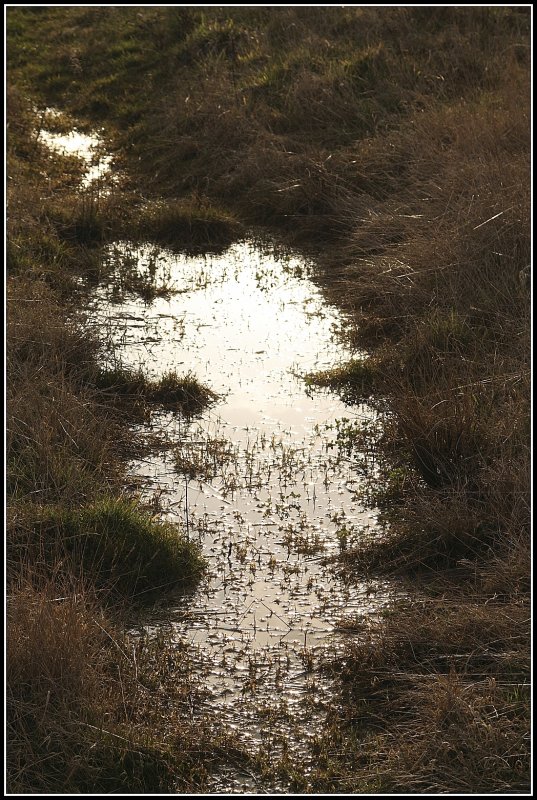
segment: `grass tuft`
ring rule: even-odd
[[[98,587],[113,590],[115,596],[149,600],[154,593],[178,585],[185,587],[193,586],[200,577],[204,563],[195,544],[186,541],[183,533],[175,525],[155,520],[133,500],[104,498],[75,510],[48,506],[43,509],[35,527],[36,539],[44,543],[45,550],[51,550],[52,563],[61,547],[65,547],[71,573],[91,581]]]
[[[96,387],[107,395],[111,400],[119,398],[158,404],[166,409],[180,411],[188,416],[200,414],[208,406],[215,402],[219,398],[216,394],[201,382],[190,372],[181,377],[174,371],[170,371],[164,374],[157,380],[149,380],[141,369],[137,370],[120,366],[115,368],[100,369],[95,380]]]
[[[196,248],[203,250],[226,247],[234,242],[242,231],[242,227],[237,219],[231,213],[219,208],[208,200],[199,195],[195,195],[190,199],[178,200],[174,199],[155,201],[141,209],[138,225],[137,236],[149,241],[160,243],[183,250],[191,251]]]
[[[376,367],[371,359],[353,359],[344,364],[330,369],[309,374],[305,376],[306,384],[310,386],[328,387],[335,390],[346,403],[355,404],[370,397],[374,391]]]

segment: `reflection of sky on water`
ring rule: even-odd
[[[176,295],[156,298],[149,308],[132,296],[122,306],[122,311],[143,317],[143,325],[129,329],[129,360],[137,357],[155,374],[167,369],[192,370],[216,390],[232,395],[231,408],[255,406],[258,419],[260,402],[265,401],[261,413],[281,420],[274,407],[292,408],[293,404],[303,405],[304,389],[290,371],[295,367],[303,371],[329,366],[342,356],[342,348],[333,341],[333,328],[341,322],[336,311],[325,306],[319,291],[310,280],[300,277],[306,269],[298,258],[290,258],[278,269],[278,262],[262,254],[243,242],[232,247],[223,256],[191,257],[175,255],[163,250],[160,260],[151,246],[139,248],[138,252],[147,276],[153,271],[156,281],[163,280]],[[110,252],[110,260],[120,265],[126,246],[116,245]],[[156,341],[148,342],[148,327],[152,325]],[[177,321],[183,321],[184,329],[177,329]]]
[[[387,598],[387,587],[377,584],[345,585],[322,559],[339,551],[343,528],[351,545],[375,526],[375,514],[361,506],[359,477],[348,454],[342,454],[337,445],[336,420],[350,419],[354,425],[373,416],[367,406],[347,408],[329,392],[308,393],[298,373],[327,368],[351,355],[334,333],[343,323],[337,311],[326,305],[320,291],[308,275],[311,268],[298,257],[280,257],[247,241],[236,244],[221,256],[191,257],[145,246],[134,249],[121,242],[108,249],[109,284],[97,290],[92,311],[107,323],[124,364],[142,368],[155,377],[171,369],[180,373],[193,372],[224,398],[201,418],[188,423],[167,412],[155,413],[153,423],[164,427],[182,452],[192,455],[207,439],[228,441],[233,456],[207,477],[187,479],[175,470],[173,450],[155,455],[132,465],[132,473],[146,481],[149,492],[159,487],[168,517],[189,526],[190,535],[199,537],[209,562],[209,575],[187,603],[180,600],[148,616],[149,630],[165,622],[198,646],[212,699],[235,727],[248,718],[251,734],[258,743],[267,734],[258,709],[274,702],[283,704],[301,730],[303,743],[315,731],[312,721],[329,695],[329,682],[315,673],[316,690],[312,696],[304,657],[329,644],[337,646],[336,625],[341,616],[378,611]],[[129,290],[125,269],[169,291],[148,303]],[[271,732],[291,733],[288,715],[270,723]]]
[[[41,128],[39,138],[51,149],[63,154],[76,156],[85,162],[86,170],[82,183],[83,187],[88,187],[92,182],[100,178],[110,169],[111,157],[102,154],[102,142],[96,134],[89,134],[74,130],[67,133],[54,133]]]

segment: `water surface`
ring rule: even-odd
[[[64,133],[57,133],[42,127],[39,131],[39,139],[45,143],[49,148],[61,154],[77,156],[84,163],[85,171],[81,183],[82,187],[86,188],[93,184],[98,183],[100,179],[109,173],[112,157],[105,152],[103,139],[95,132],[84,132],[74,129]],[[50,108],[43,113],[53,118],[60,113],[54,109]]]
[[[303,373],[326,368],[350,356],[338,334],[345,321],[335,308],[328,306],[312,278],[313,266],[297,255],[284,254],[258,242],[242,241],[220,256],[185,256],[148,245],[136,248],[121,242],[110,247],[107,254],[108,284],[96,292],[93,312],[109,325],[115,348],[126,365],[142,368],[155,378],[170,370],[194,373],[222,397],[219,403],[199,419],[188,421],[171,413],[154,413],[152,424],[166,430],[175,447],[130,465],[132,474],[142,481],[146,494],[158,490],[167,517],[187,528],[190,537],[198,539],[209,562],[209,574],[192,597],[155,610],[145,623],[152,632],[164,624],[196,646],[211,694],[211,703],[243,734],[257,743],[289,741],[304,752],[331,697],[331,682],[316,669],[318,654],[326,647],[336,648],[343,642],[336,623],[345,616],[374,613],[387,601],[388,587],[382,584],[347,585],[325,560],[368,533],[375,524],[375,513],[362,505],[360,479],[351,459],[338,445],[338,436],[348,425],[357,426],[372,419],[373,411],[365,405],[350,409],[327,391],[308,392]],[[123,276],[134,270],[144,287],[153,286],[153,295],[140,296]]]
[[[217,405],[193,421],[170,412],[155,411],[150,422],[137,427],[143,433],[154,430],[165,432],[170,446],[130,465],[131,478],[146,498],[157,497],[164,514],[200,543],[209,565],[206,577],[190,597],[167,596],[139,622],[145,633],[154,636],[164,629],[181,642],[187,639],[194,650],[201,684],[208,687],[207,701],[192,714],[215,713],[237,732],[250,752],[262,746],[274,756],[286,751],[306,765],[311,757],[309,745],[322,728],[323,717],[334,701],[332,679],[318,667],[324,654],[342,649],[345,639],[337,624],[347,616],[371,618],[387,603],[394,589],[386,582],[345,583],[328,559],[376,529],[376,514],[362,502],[362,483],[352,455],[344,446],[346,430],[371,423],[374,413],[367,405],[349,408],[327,391],[310,392],[302,376],[311,371],[329,368],[351,356],[339,334],[346,322],[337,309],[327,304],[314,279],[314,265],[297,255],[261,241],[248,240],[237,243],[221,255],[199,256],[179,254],[155,246],[116,242],[105,250],[102,272],[107,277],[93,293],[89,311],[110,337],[110,363],[117,360],[157,378],[167,372],[193,373],[221,396]],[[74,131],[66,136],[42,131],[41,138],[54,149],[79,155],[86,163],[85,188],[107,175],[110,164],[98,136]],[[221,772],[214,790],[235,793],[260,789],[252,775],[232,767]]]

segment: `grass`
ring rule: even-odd
[[[36,510],[31,531],[18,530],[19,548],[26,532],[25,557],[43,566],[47,564],[47,573],[52,574],[61,557],[67,566],[69,574],[88,582],[117,601],[123,598],[151,602],[157,592],[177,586],[192,587],[200,578],[204,565],[197,546],[187,541],[182,531],[175,526],[151,518],[146,510],[133,500],[111,497],[103,497],[75,509],[68,509],[63,506],[44,506]]]
[[[150,386],[149,393],[150,399],[168,407],[180,406],[189,414],[200,412],[209,404],[215,402],[217,395],[202,384],[191,372],[180,378],[173,370],[162,376],[157,382]]]
[[[185,441],[180,443],[174,450],[174,464],[177,471],[185,475],[190,479],[201,479],[207,481],[213,480],[226,465],[233,462],[236,454],[232,445],[228,440],[210,437],[202,443]]]
[[[202,196],[195,196],[179,201],[175,199],[156,201],[145,206],[140,212],[136,236],[142,240],[160,243],[191,251],[199,248],[205,251],[227,247],[237,238],[242,230],[240,223],[233,215],[218,207]]]
[[[375,368],[368,359],[353,359],[345,363],[327,370],[308,374],[305,379],[308,386],[326,387],[336,390],[344,400],[350,404],[354,404],[370,397],[374,390],[375,380]]]
[[[199,747],[214,748],[216,738],[208,735],[205,745],[187,722],[186,705],[180,694],[188,691],[184,670],[188,658],[181,652],[174,654],[174,671],[161,662],[162,650],[145,659],[123,633],[127,607],[150,602],[173,587],[192,588],[205,567],[196,545],[187,541],[177,527],[157,521],[145,508],[123,495],[124,456],[137,448],[115,403],[93,385],[102,345],[45,282],[29,276],[13,278],[9,281],[8,350],[7,510],[8,650],[8,748],[9,790],[15,792],[78,791],[161,791],[173,786],[188,788],[205,786],[206,774],[196,761]],[[169,737],[155,705],[156,696],[168,709],[165,723],[176,727]],[[161,675],[151,692],[144,687],[145,676]]]
[[[181,376],[174,371],[170,371],[164,374],[157,380],[149,380],[141,369],[133,369],[119,366],[112,368],[100,369],[95,379],[95,385],[106,395],[110,395],[115,402],[118,398],[147,403],[153,403],[170,410],[179,410],[188,417],[200,413],[209,405],[215,402],[218,396],[191,373]]]
[[[204,731],[189,722],[189,704],[202,697],[190,676],[189,657],[183,648],[166,640],[154,645],[127,637],[125,631],[134,606],[151,603],[172,588],[193,589],[205,567],[197,545],[188,541],[180,527],[161,522],[134,498],[124,496],[125,463],[141,446],[133,437],[117,380],[97,381],[110,348],[83,312],[85,297],[78,278],[89,276],[100,258],[100,234],[93,236],[94,211],[104,215],[108,200],[93,208],[75,186],[81,175],[73,160],[47,153],[33,138],[34,115],[19,98],[11,105],[9,159],[9,220],[7,354],[7,515],[8,651],[7,700],[9,792],[142,792],[205,789],[210,762],[217,761],[230,743],[207,725]],[[172,374],[154,382],[141,378],[146,394],[139,403],[159,402],[177,409],[197,410],[215,396],[191,376],[181,380]]]
[[[113,457],[90,401],[85,366],[91,359],[61,309],[72,298],[77,276],[95,270],[94,245],[120,229],[189,248],[213,237],[224,247],[241,224],[260,223],[318,252],[325,292],[351,319],[350,342],[362,356],[308,381],[336,389],[351,402],[367,396],[379,411],[384,429],[368,441],[361,469],[371,478],[365,494],[381,508],[382,536],[341,553],[345,567],[360,579],[366,571],[409,576],[425,600],[396,608],[360,639],[349,638],[340,707],[329,724],[308,789],[332,792],[523,791],[528,785],[528,639],[530,536],[530,389],[529,14],[527,8],[142,8],[8,8],[10,209],[8,255],[10,283],[22,302],[12,302],[11,425],[10,490],[18,505],[36,497],[51,506],[71,487],[73,508],[88,506]],[[26,96],[41,106],[56,104],[89,123],[105,125],[127,179],[119,194],[88,207],[75,189],[81,168],[71,159],[47,156],[37,140]],[[338,437],[359,466],[365,433],[349,428]],[[22,313],[25,300],[41,322],[31,347],[31,315]]]
[[[71,204],[55,211],[53,221],[61,241],[72,242],[90,247],[95,246],[103,242],[106,236],[105,230],[106,226],[105,220],[106,212],[103,208],[104,204],[97,193],[87,191],[79,194]]]
[[[389,610],[376,626],[360,619],[344,624],[353,640],[343,658],[336,659],[332,666],[342,679],[342,704],[339,717],[334,714],[324,736],[316,742],[317,766],[311,777],[310,790],[353,793],[365,790],[392,793],[410,789],[414,792],[481,791],[524,791],[528,781],[528,684],[529,655],[525,649],[529,620],[525,604],[515,601],[505,604],[497,601],[489,608],[463,594],[457,597],[414,600]]]
[[[188,655],[181,646],[164,640],[150,644],[144,639],[128,639],[115,619],[106,614],[90,585],[77,582],[59,587],[55,581],[36,589],[24,581],[9,592],[8,617],[9,622],[7,692],[8,752],[8,791],[15,793],[72,792],[155,792],[205,790],[208,776],[202,760],[218,762],[229,745],[212,732],[208,721],[205,728],[189,721],[188,707],[203,698],[191,679]]]

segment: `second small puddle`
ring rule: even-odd
[[[83,188],[87,188],[109,173],[112,157],[104,152],[102,139],[94,132],[86,133],[77,129],[73,129],[63,133],[52,132],[45,127],[40,128],[38,137],[46,146],[55,151],[67,155],[74,155],[81,159],[85,167],[85,172],[81,184]],[[44,122],[52,122],[57,118],[61,118],[62,114],[57,109],[49,108],[43,110],[42,115]]]

